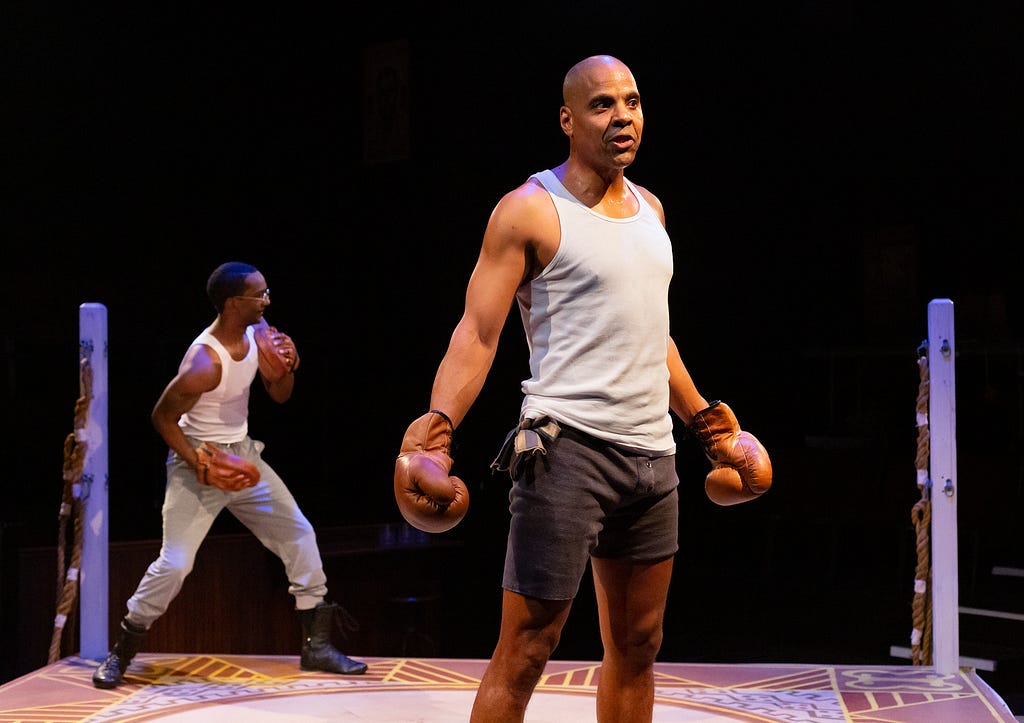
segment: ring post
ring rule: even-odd
[[[931,496],[933,660],[936,672],[945,675],[959,672],[959,630],[957,512],[956,437],[954,308],[950,299],[933,299],[928,306],[928,358],[930,382],[929,407]]]
[[[74,431],[87,442],[81,480],[75,493],[84,505],[80,587],[80,655],[87,659],[102,660],[108,652],[108,367],[107,308],[100,303],[83,303],[79,310],[81,359],[88,359],[92,372],[92,391],[85,429]]]

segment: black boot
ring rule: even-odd
[[[117,640],[113,648],[107,657],[93,673],[92,680],[95,687],[105,689],[114,688],[123,682],[122,676],[139,650],[145,637],[146,630],[135,625],[124,618],[121,623]]]
[[[303,633],[300,666],[302,670],[317,670],[348,675],[358,675],[366,672],[367,665],[349,658],[336,649],[330,642],[330,633],[337,615],[337,622],[342,631],[359,629],[355,622],[345,609],[333,603],[322,602],[312,609],[298,611]]]

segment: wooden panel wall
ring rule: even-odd
[[[345,607],[360,626],[346,637],[335,631],[334,645],[350,656],[429,655],[444,657],[446,646],[442,614],[445,591],[444,573],[460,550],[458,543],[414,531],[403,523],[326,529],[317,532],[328,580],[328,599]],[[150,652],[282,654],[298,656],[302,634],[281,562],[248,533],[209,536],[198,553],[195,567],[166,613],[151,627],[143,649]],[[19,549],[17,557],[17,615],[14,675],[23,674],[47,664],[56,606],[57,572],[55,547]],[[111,645],[126,608],[124,604],[159,551],[160,540],[111,543],[109,553],[109,616]],[[78,633],[70,628],[63,635],[62,656],[78,652]]]

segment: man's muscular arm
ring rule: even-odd
[[[213,390],[219,384],[221,373],[221,363],[215,352],[205,345],[194,345],[188,352],[177,375],[171,380],[160,396],[151,413],[151,420],[156,430],[168,446],[172,450],[194,468],[197,464],[196,452],[178,425],[179,418],[192,408],[203,393]]]
[[[674,340],[670,336],[667,360],[669,372],[670,408],[686,425],[690,424],[695,414],[708,406],[708,402],[698,391],[682,359]]]
[[[519,286],[549,260],[558,244],[558,226],[553,207],[546,193],[536,183],[528,182],[501,199],[493,211],[485,232],[478,260],[467,287],[465,310],[451,337],[448,349],[437,370],[431,394],[430,411],[415,420],[406,430],[396,463],[394,489],[396,501],[403,517],[413,526],[428,532],[443,532],[458,524],[468,510],[469,492],[462,480],[450,473],[453,462],[450,453],[452,434],[478,396],[493,362],[501,331]]]
[[[432,387],[430,408],[443,411],[457,428],[479,394],[493,362],[502,329],[520,284],[540,270],[534,267],[547,263],[557,247],[558,225],[553,206],[545,190],[536,182],[528,182],[504,196],[493,210],[484,234],[480,253],[467,287],[464,313],[452,334],[448,348],[440,364]]]
[[[295,379],[295,374],[290,372],[277,379],[272,381],[261,374],[264,386],[271,399],[278,403],[282,404],[290,399],[294,387]]]

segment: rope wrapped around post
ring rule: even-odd
[[[80,362],[80,378],[81,396],[76,400],[74,410],[74,431],[66,436],[64,443],[63,470],[63,488],[59,516],[57,559],[57,586],[58,594],[54,624],[47,663],[54,663],[61,658],[61,645],[63,634],[76,607],[84,528],[84,506],[80,497],[75,494],[75,486],[81,482],[88,443],[80,433],[85,430],[92,396],[92,370],[88,357],[84,355]],[[70,564],[66,565],[67,527],[73,515],[73,540]]]
[[[931,482],[929,474],[930,460],[930,439],[928,415],[930,382],[926,341],[918,348],[919,386],[917,400],[917,450],[916,459],[917,483],[922,497],[912,507],[911,517],[916,533],[917,564],[915,569],[914,594],[912,606],[913,626],[911,637],[911,659],[913,665],[932,665],[932,631],[930,531],[931,525]]]

